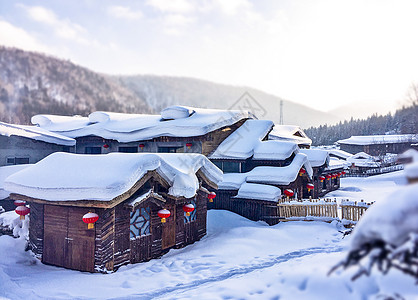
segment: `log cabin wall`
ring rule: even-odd
[[[208,205],[208,209],[219,209],[233,211],[232,209],[231,200],[232,197],[237,195],[238,191],[239,190],[211,190],[215,192],[216,192],[216,197],[213,202],[209,202]]]
[[[96,209],[95,212],[99,215],[99,219],[95,224],[95,229],[96,233],[95,240],[95,270],[100,272],[113,271],[114,267],[115,225],[115,207],[110,209]]]
[[[201,153],[206,156],[208,156],[215,151],[222,142],[231,134],[237,129],[244,124],[247,119],[243,119],[239,121],[230,126],[227,126],[216,130],[205,135],[205,137],[202,142],[202,151]]]
[[[44,230],[44,224],[43,226],[44,218],[44,206],[45,205],[31,202],[30,205],[29,236],[29,248],[35,255],[38,259],[42,259],[43,250]]]
[[[126,208],[122,203],[115,207],[115,228],[114,239],[115,243],[114,250],[114,270],[117,270],[121,266],[130,262],[131,248],[129,236],[130,218],[130,209]],[[128,230],[125,229],[128,228]]]

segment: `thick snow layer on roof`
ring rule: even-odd
[[[328,165],[326,169],[331,170],[339,169],[341,168],[345,168],[345,169],[350,167],[351,165],[351,163],[344,160],[341,160],[337,158],[333,157],[331,157],[329,161]]]
[[[245,183],[241,185],[238,191],[238,194],[234,197],[238,198],[251,199],[260,200],[273,201],[277,202],[282,194],[279,188],[271,185],[252,183]]]
[[[24,169],[29,166],[31,166],[31,164],[25,164],[21,165],[17,165],[7,166],[0,167],[0,200],[3,199],[7,198],[10,194],[9,192],[5,190],[4,186],[4,182],[6,178],[15,173]]]
[[[259,160],[284,160],[290,157],[294,153],[298,153],[299,149],[296,143],[283,141],[262,141],[266,136],[273,126],[273,122],[265,120],[247,120],[244,124],[224,140],[210,157],[213,159],[246,159],[252,157]]]
[[[375,160],[374,157],[364,152],[360,152],[356,154],[351,156],[352,157],[347,158],[347,161],[353,164],[357,167],[364,167],[375,168],[380,166],[380,163]]]
[[[324,164],[328,166],[330,158],[328,152],[324,150],[318,149],[301,149],[300,152],[307,155],[310,163],[312,167],[319,167],[324,165]]]
[[[359,136],[353,136],[347,139],[339,140],[338,143],[341,144],[363,145],[378,144],[401,143],[414,143],[418,142],[418,134],[407,134],[403,135],[381,135]]]
[[[228,190],[238,190],[240,187],[245,181],[248,174],[249,173],[225,173],[227,174],[223,174],[223,178],[221,182],[218,183],[218,187],[219,189]]]
[[[170,119],[165,119],[160,115],[125,114],[105,112],[95,112],[89,115],[88,123],[84,118],[74,118],[72,121],[69,117],[53,116],[47,116],[50,122],[38,122],[40,116],[36,116],[32,118],[32,122],[48,130],[57,131],[66,136],[74,138],[78,137],[91,135],[98,136],[108,139],[112,139],[122,142],[127,142],[152,139],[156,137],[165,136],[180,137],[199,136],[226,126],[229,126],[243,119],[250,118],[250,114],[246,112],[234,110],[224,110],[193,108],[179,106],[175,106],[164,109],[162,113],[165,117],[170,117]],[[186,117],[183,111],[189,111],[190,115]]]
[[[276,124],[271,132],[270,131],[269,138],[271,140],[280,140],[291,141],[299,144],[310,145],[312,144],[312,141],[306,134],[299,126],[291,125],[278,125]]]
[[[219,158],[242,159],[246,159],[254,155],[254,149],[260,144],[262,139],[266,136],[271,129],[273,125],[273,121],[261,120],[247,120],[246,122],[226,138],[218,147],[215,151],[209,158]]]
[[[328,151],[330,155],[333,155],[342,159],[347,159],[347,158],[352,156],[352,154],[348,152],[338,149],[328,149],[325,151]]]
[[[47,130],[40,128],[36,126],[30,126],[10,124],[2,122],[0,122],[0,135],[7,136],[18,136],[27,138],[39,141],[61,145],[68,146],[74,146],[76,142],[74,139],[55,133],[47,131]]]
[[[171,106],[166,108],[161,111],[161,116],[162,118],[167,120],[172,119],[180,119],[189,117],[194,111],[194,109],[190,107],[182,106]]]
[[[254,159],[259,160],[284,160],[290,157],[294,152],[295,154],[299,153],[299,148],[297,144],[293,142],[287,141],[271,140],[263,141],[258,144],[254,150]]]
[[[393,246],[398,246],[404,243],[408,238],[411,233],[418,234],[418,184],[413,184],[405,187],[401,187],[395,192],[391,194],[386,198],[375,203],[367,210],[354,229],[351,245],[352,250],[359,249],[364,244],[376,241],[383,241]]]
[[[88,125],[90,121],[88,117],[74,116],[70,116],[48,115],[36,115],[31,118],[31,123],[45,129],[58,132],[63,131],[73,130],[82,128]]]
[[[236,198],[252,199],[259,200],[273,201],[277,202],[281,195],[281,191],[278,187],[267,185],[261,184],[247,183],[243,183],[239,189]]]
[[[188,198],[193,197],[199,187],[199,183],[195,173],[200,169],[210,181],[217,183],[222,180],[222,172],[204,156],[200,154],[167,154],[137,153],[133,154],[119,153],[112,153],[104,155],[83,155],[64,153],[54,153],[37,163],[7,178],[5,182],[5,188],[11,192],[35,198],[54,201],[83,200],[96,200],[109,201],[127,191],[148,171],[154,170],[170,184],[169,194],[177,197],[182,196]]]
[[[313,171],[308,159],[306,155],[301,153],[297,153],[291,164],[287,166],[283,167],[279,167],[263,166],[257,167],[247,173],[246,181],[254,183],[264,183],[278,185],[287,185],[296,180],[298,175],[301,168],[304,167],[309,177],[312,178]]]
[[[252,170],[246,173],[234,173],[224,174],[223,180],[218,184],[218,188],[228,190],[235,189],[239,189],[244,182],[265,184],[282,185],[287,185],[296,180],[297,177],[301,168],[304,167],[309,177],[312,179],[313,171],[306,155],[298,152],[295,156],[291,164],[284,167],[262,166],[256,167]]]

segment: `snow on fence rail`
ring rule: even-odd
[[[362,200],[359,202],[355,201],[343,200],[342,201],[340,205],[341,209],[341,219],[344,224],[355,224],[370,206],[373,203],[367,203]]]
[[[298,201],[295,200],[291,201],[282,200],[277,205],[277,216],[285,221],[304,220],[325,220],[323,221],[341,220],[344,225],[355,225],[357,222],[372,203],[365,203],[362,199],[360,202],[345,200],[343,200],[339,206],[336,200],[328,199],[305,199]],[[338,208],[341,208],[341,214],[338,213]]]
[[[338,218],[338,208],[336,200],[326,199],[307,199],[309,200],[298,201],[282,202],[277,204],[279,215],[287,219],[293,218],[308,217],[317,217]]]

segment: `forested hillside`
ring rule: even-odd
[[[77,114],[86,115],[95,110],[102,110],[119,112],[146,113],[152,112],[151,108],[146,104],[144,100],[127,89],[119,85],[108,77],[72,63],[67,60],[63,60],[39,53],[25,51],[14,48],[0,47],[0,121],[22,124],[29,124],[31,116],[35,114],[53,114],[72,115]]]
[[[314,145],[330,145],[341,139],[348,138],[353,135],[366,135],[389,134],[404,134],[413,133],[418,134],[418,100],[410,101],[410,105],[397,110],[394,114],[380,115],[374,115],[365,119],[360,119],[341,122],[333,126],[329,126],[325,125],[317,127],[311,127],[305,131],[312,140]]]

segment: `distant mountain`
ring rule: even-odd
[[[345,105],[338,107],[334,109],[327,112],[336,116],[342,120],[350,120],[351,118],[356,119],[365,119],[373,114],[384,115],[388,113],[387,105],[378,106],[373,102],[364,101],[360,102],[355,102]]]
[[[115,82],[107,76],[102,75],[76,65],[68,61],[37,53],[24,51],[13,48],[0,47],[0,121],[28,124],[32,115],[41,113],[71,115],[77,114],[86,115],[92,111],[101,110],[120,112],[145,113],[152,112],[151,108],[137,95]]]
[[[93,111],[99,110],[132,113],[159,113],[163,108],[175,104],[206,108],[233,109],[249,110],[261,119],[270,119],[277,123],[280,119],[280,98],[253,88],[220,84],[191,78],[143,75],[131,76],[116,76],[100,74],[65,60],[38,53],[24,51],[0,46],[0,121],[24,124],[29,124],[31,116],[37,114],[86,115]],[[283,99],[284,123],[298,125],[305,128],[325,124],[333,124],[339,121],[338,117]]]
[[[259,118],[272,120],[279,124],[280,116],[280,102],[281,98],[250,87],[225,85],[192,78],[178,77],[143,75],[137,75],[135,76],[117,76],[113,77],[116,81],[133,92],[139,97],[145,100],[149,106],[158,111],[169,105],[178,104],[205,108],[234,109],[248,109],[253,111]],[[306,128],[312,126],[317,126],[323,124],[333,124],[341,120],[332,114],[322,112],[287,100],[283,100],[283,118],[285,124],[294,124]]]

